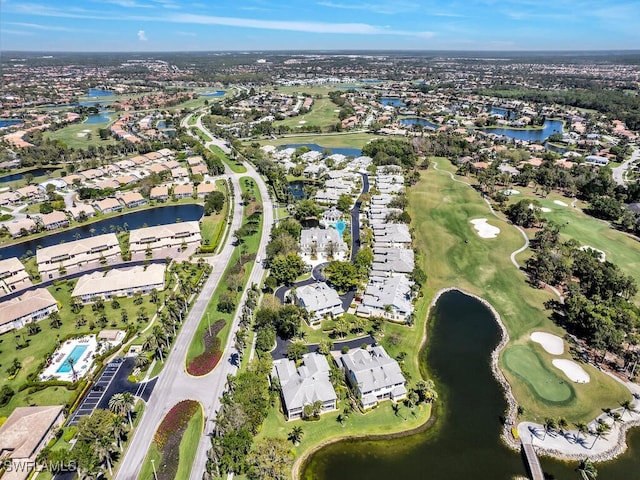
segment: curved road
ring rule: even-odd
[[[238,328],[241,307],[246,299],[246,288],[243,294],[231,328],[221,361],[211,373],[203,377],[192,377],[185,372],[185,358],[190,344],[211,297],[229,262],[234,249],[233,242],[233,235],[229,235],[222,251],[213,258],[214,270],[207,280],[183,325],[167,358],[164,368],[159,376],[140,423],[132,437],[131,443],[124,456],[115,478],[119,480],[136,480],[156,430],[164,416],[173,405],[184,399],[191,399],[199,401],[203,407],[205,415],[205,428],[199,443],[190,477],[194,480],[201,480],[206,465],[207,451],[210,447],[211,422],[220,406],[220,399],[226,387],[227,375],[236,373],[237,368],[229,359],[237,353],[233,347],[235,334]],[[227,170],[226,175],[234,186],[233,216],[230,227],[231,233],[241,226],[243,215],[240,194],[240,177],[251,177],[259,189],[263,203],[263,228],[257,255],[264,257],[265,249],[273,222],[273,210],[268,190],[259,174],[247,164],[247,173],[235,174]],[[260,263],[255,262],[249,277],[248,285],[254,283],[259,284],[265,272]],[[188,115],[181,124],[188,125]],[[213,138],[211,133],[201,127],[206,134]],[[207,142],[206,147],[217,143]]]
[[[629,169],[633,163],[640,161],[640,148],[637,146],[633,146],[633,151],[630,158],[624,162],[618,167],[612,169],[612,173],[614,181],[619,185],[625,185],[626,181],[626,173]]]

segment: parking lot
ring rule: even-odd
[[[72,416],[67,424],[72,425],[76,425],[80,417],[84,415],[91,415],[94,409],[98,407],[109,388],[113,380],[119,371],[125,364],[122,359],[115,359],[107,365],[102,373],[83,400],[80,406]]]

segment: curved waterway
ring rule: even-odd
[[[526,476],[527,472],[520,454],[509,449],[500,441],[501,424],[500,419],[506,408],[506,400],[499,384],[492,375],[490,363],[491,353],[500,340],[500,329],[488,308],[478,300],[457,291],[450,291],[441,296],[432,312],[428,327],[428,348],[420,354],[423,367],[429,366],[429,376],[436,381],[440,397],[434,425],[425,431],[408,437],[390,440],[347,440],[324,447],[313,455],[304,467],[300,477],[306,480],[365,479],[372,480],[405,479],[454,480],[510,480],[517,475]],[[617,460],[606,464],[598,464],[599,478],[607,480],[618,480],[637,478],[640,471],[640,429],[635,429],[628,438],[629,450]],[[568,463],[542,458],[542,465],[548,479],[573,480],[581,477],[575,470],[577,462]]]

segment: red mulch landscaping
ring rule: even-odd
[[[183,436],[189,422],[196,413],[199,407],[199,402],[192,400],[183,400],[172,407],[170,411],[164,417],[154,436],[154,441],[160,450],[162,457],[161,465],[157,466],[157,472],[158,480],[174,480],[179,463],[179,447]]]
[[[205,329],[203,337],[205,348],[204,352],[193,359],[187,366],[187,372],[192,375],[197,376],[202,376],[211,372],[218,363],[222,355],[221,342],[217,335],[226,324],[225,320],[221,319],[211,325],[211,334],[209,334],[209,328]]]

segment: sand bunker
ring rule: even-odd
[[[561,355],[564,351],[564,343],[562,338],[556,335],[544,332],[533,332],[530,336],[531,340],[539,344],[543,347],[546,352],[555,355]]]
[[[474,226],[478,234],[482,238],[496,238],[499,233],[500,233],[500,229],[487,223],[487,218],[481,218],[479,219],[475,219],[470,221]]]
[[[586,371],[579,365],[573,361],[564,359],[556,359],[552,361],[552,362],[555,367],[563,371],[563,372],[569,379],[575,383],[587,383],[590,381],[590,377]]]
[[[552,210],[549,208],[545,207],[541,207],[541,211],[544,213],[550,213]]]
[[[586,245],[579,248],[583,251],[590,250],[598,254],[598,260],[601,262],[605,262],[606,258],[606,254],[605,252],[601,250],[588,245]]]
[[[305,124],[308,122],[305,120],[301,120],[297,123],[301,124]]]
[[[515,195],[519,195],[521,192],[517,190],[513,189],[505,189],[507,190],[503,190],[502,194],[503,193],[508,196]]]
[[[560,200],[554,200],[553,203],[560,206],[567,207],[568,205],[568,204]]]

